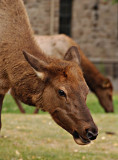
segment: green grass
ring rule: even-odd
[[[48,114],[42,115],[33,115],[13,114],[2,114],[2,120],[3,124],[0,136],[0,160],[56,160],[118,160],[118,114],[94,114],[93,117],[99,129],[99,135],[97,139],[90,144],[85,146],[80,146],[75,143],[71,135],[54,123],[54,122]],[[109,131],[114,133],[114,135],[105,134]]]
[[[93,113],[105,113],[104,110],[99,103],[98,100],[95,95],[91,93],[91,94],[88,95],[87,100],[87,105],[89,108],[92,114]],[[114,109],[115,113],[118,114],[118,94],[114,93],[113,97]]]
[[[103,109],[99,104],[97,98],[93,94],[89,94],[87,100],[87,104],[90,109],[95,122],[99,129],[99,135],[97,139],[90,144],[85,146],[80,146],[75,143],[71,135],[54,123],[54,122],[51,118],[48,113],[42,114],[43,113],[36,115],[32,115],[28,113],[34,112],[34,107],[30,107],[23,104],[23,105],[26,110],[28,114],[19,114],[20,112],[14,101],[10,95],[7,95],[5,98],[2,113],[3,111],[2,118],[2,129],[0,135],[0,160],[107,160],[118,160],[118,102],[118,94],[114,94],[113,100],[114,98],[115,114],[105,114]],[[105,132],[113,132],[113,135],[107,134]]]
[[[11,96],[12,95],[6,95],[5,100],[4,98],[3,108],[2,112],[5,113],[20,113],[20,112],[14,101]],[[89,93],[87,100],[87,104],[92,114],[93,113],[104,113],[104,110],[103,109],[98,102],[98,100],[95,96],[95,95],[91,93],[90,95]],[[115,113],[118,113],[118,94],[114,94],[113,98],[114,100]],[[24,104],[23,105],[23,106],[25,109],[27,113],[33,113],[33,112],[35,108],[30,106],[28,106]],[[46,112],[41,112],[41,111],[38,113],[44,113]]]

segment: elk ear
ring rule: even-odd
[[[23,54],[26,60],[31,66],[34,70],[38,77],[42,79],[43,80],[45,76],[45,71],[49,70],[48,69],[48,64],[45,62],[39,59],[38,59],[32,55],[24,51],[23,50]]]
[[[105,80],[102,84],[102,88],[109,88],[111,85],[110,80],[109,79]]]
[[[76,62],[79,66],[81,62],[81,60],[80,54],[77,47],[75,46],[73,46],[69,48],[64,57],[64,60]]]

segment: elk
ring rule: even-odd
[[[84,54],[77,43],[69,37],[63,34],[59,34],[61,35],[45,36],[35,36],[36,40],[40,46],[40,47],[45,53],[46,54],[50,56],[62,59],[64,59],[65,53],[72,45],[76,46],[81,56],[81,65],[84,75],[84,77],[88,85],[92,92],[94,92],[98,98],[100,103],[105,111],[106,112],[113,112],[114,110],[112,98],[112,94],[113,88],[111,83],[109,79],[103,76],[94,65],[95,64],[92,64]],[[13,96],[15,100],[18,105],[19,109],[24,113],[25,112],[20,102]],[[76,62],[77,61],[76,57],[75,59],[72,59]],[[37,108],[34,113],[36,113],[38,112]],[[69,53],[65,55],[67,56],[66,57],[70,54]]]
[[[24,103],[34,106],[48,112],[56,123],[72,135],[76,143],[82,145],[90,143],[90,141],[96,139],[98,133],[98,129],[93,120],[88,108],[86,104],[86,99],[88,92],[88,88],[83,76],[83,74],[80,66],[78,65],[80,60],[78,59],[77,63],[73,62],[72,60],[77,54],[80,58],[77,48],[73,46],[68,51],[71,56],[71,62],[69,57],[67,57],[63,60],[48,57],[44,54],[35,40],[24,5],[22,0],[0,0],[0,129],[1,127],[1,117],[2,103],[5,95],[7,91],[11,88],[14,96]]]
[[[71,46],[75,46],[77,47],[81,57],[81,65],[84,75],[84,77],[88,85],[92,92],[94,92],[98,98],[99,101],[106,113],[107,112],[113,112],[114,110],[114,108],[112,98],[113,87],[111,81],[107,78],[102,75],[95,66],[95,65],[90,62],[90,61],[85,55],[78,44],[71,38],[63,34],[59,34],[61,35],[45,36],[35,36],[36,39],[42,50],[47,54],[51,56],[56,57],[62,59],[64,58],[65,54],[65,53]],[[76,58],[74,60],[76,63]],[[69,55],[67,54],[66,54],[67,57]]]

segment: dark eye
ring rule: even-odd
[[[59,95],[65,97],[66,97],[66,95],[64,91],[62,90],[58,90]]]

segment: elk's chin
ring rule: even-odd
[[[86,145],[90,143],[90,140],[85,141],[84,139],[80,138],[74,138],[75,142],[80,145]]]
[[[80,145],[86,145],[90,143],[90,140],[88,139],[86,139],[80,136],[77,131],[74,131],[73,133],[73,137],[76,143]]]

